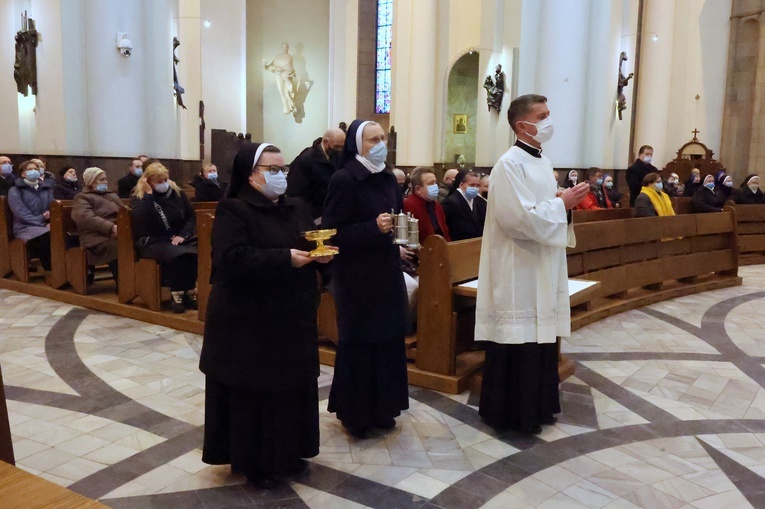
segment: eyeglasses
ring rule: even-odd
[[[281,171],[285,175],[289,174],[290,168],[288,165],[283,166],[273,165],[255,165],[256,167],[260,167],[267,168],[269,173],[273,175],[277,175]]]
[[[381,142],[386,142],[386,138],[383,134],[383,136],[379,136],[363,140],[363,141],[368,142],[372,142],[375,144],[377,144]]]

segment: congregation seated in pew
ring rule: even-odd
[[[693,208],[694,212],[699,213],[718,212],[722,211],[726,201],[726,197],[722,193],[716,183],[713,175],[709,174],[704,177],[703,187],[695,192],[692,199]]]
[[[50,240],[50,205],[53,200],[53,188],[56,183],[52,180],[41,180],[41,171],[37,163],[30,161],[23,162],[20,166],[20,176],[9,191],[8,198],[9,207],[13,215],[13,233],[15,238],[25,242],[29,258],[39,258],[44,269],[49,271],[51,267]]]
[[[7,196],[9,190],[15,183],[16,178],[13,172],[13,167],[10,158],[4,155],[0,157],[0,196]]]
[[[760,180],[758,174],[749,174],[744,180],[739,188],[734,190],[731,197],[735,204],[761,204],[765,203],[765,195],[760,188]]]
[[[719,190],[720,194],[724,197],[725,201],[732,199],[731,195],[732,195],[734,183],[732,177],[726,173],[724,169],[717,172],[715,176],[715,187]]]
[[[669,197],[663,190],[663,185],[660,175],[652,172],[648,174],[643,178],[641,191],[635,201],[635,217],[670,216],[676,215]]]
[[[590,190],[583,200],[575,207],[575,210],[589,210],[610,209],[614,208],[612,203],[604,186],[603,172],[600,168],[592,167],[587,170],[586,175],[587,180],[590,186]]]
[[[169,180],[169,170],[159,162],[148,164],[133,191],[134,198],[131,203],[131,216],[135,239],[141,257],[156,260],[160,265],[163,283],[170,287],[173,313],[182,313],[187,309],[197,309],[195,290],[197,271],[197,251],[195,235],[195,215],[189,200],[173,181]]]
[[[603,182],[603,186],[605,187],[605,191],[609,200],[612,204],[614,208],[620,208],[623,195],[614,185],[613,177],[610,175],[604,175]]]
[[[411,182],[412,194],[404,200],[403,209],[405,213],[411,213],[413,217],[419,221],[419,241],[422,245],[426,238],[433,234],[441,235],[449,241],[451,240],[443,207],[438,201],[439,189],[436,176],[432,169],[425,167],[417,167],[412,171]]]
[[[55,200],[73,200],[76,195],[82,191],[82,187],[79,182],[78,176],[75,168],[67,165],[62,168],[59,172],[60,180],[56,183],[53,191]]]
[[[487,202],[479,197],[479,177],[477,173],[471,171],[463,170],[458,173],[453,184],[453,188],[447,198],[441,202],[445,215],[450,237],[454,241],[482,237],[486,216]]]
[[[212,164],[208,164],[201,169],[199,174],[194,178],[190,184],[195,189],[194,202],[217,202],[224,198],[227,187],[227,184],[219,181],[218,176],[218,171],[216,166]]]
[[[94,166],[85,170],[83,177],[85,187],[82,192],[75,196],[72,211],[72,219],[77,226],[80,245],[85,251],[90,275],[93,267],[107,264],[115,282],[118,282],[118,266],[117,215],[123,204],[117,194],[108,190],[108,183],[106,173],[101,169]]]

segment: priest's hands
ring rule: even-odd
[[[561,198],[564,203],[564,205],[567,210],[572,209],[578,205],[586,196],[589,193],[590,187],[588,182],[582,182],[573,187],[558,192],[557,196]]]

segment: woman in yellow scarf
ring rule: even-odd
[[[664,188],[659,173],[650,173],[643,178],[641,193],[635,201],[635,217],[667,216],[671,216],[675,215],[669,196],[661,190]]]

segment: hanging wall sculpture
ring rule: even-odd
[[[40,38],[35,26],[34,19],[28,18],[27,11],[21,16],[22,24],[22,28],[16,34],[14,73],[14,78],[17,84],[18,93],[28,96],[30,87],[32,95],[37,95],[36,48]]]
[[[502,70],[502,65],[496,65],[494,79],[492,79],[491,75],[487,75],[483,85],[487,92],[487,103],[489,112],[493,109],[499,114],[501,108],[503,97],[505,90],[505,74]]]
[[[175,91],[174,94],[175,95],[177,104],[184,109],[186,108],[183,102],[182,95],[186,90],[179,84],[177,72],[177,64],[181,61],[175,56],[175,51],[180,44],[180,43],[177,37],[173,37],[173,87]]]
[[[624,87],[628,85],[630,79],[635,75],[631,73],[627,76],[625,76],[622,70],[622,64],[628,60],[625,52],[621,52],[619,63],[619,74],[617,90],[618,114],[619,120],[622,120],[622,113],[627,107],[627,102],[626,97],[623,91]]]

